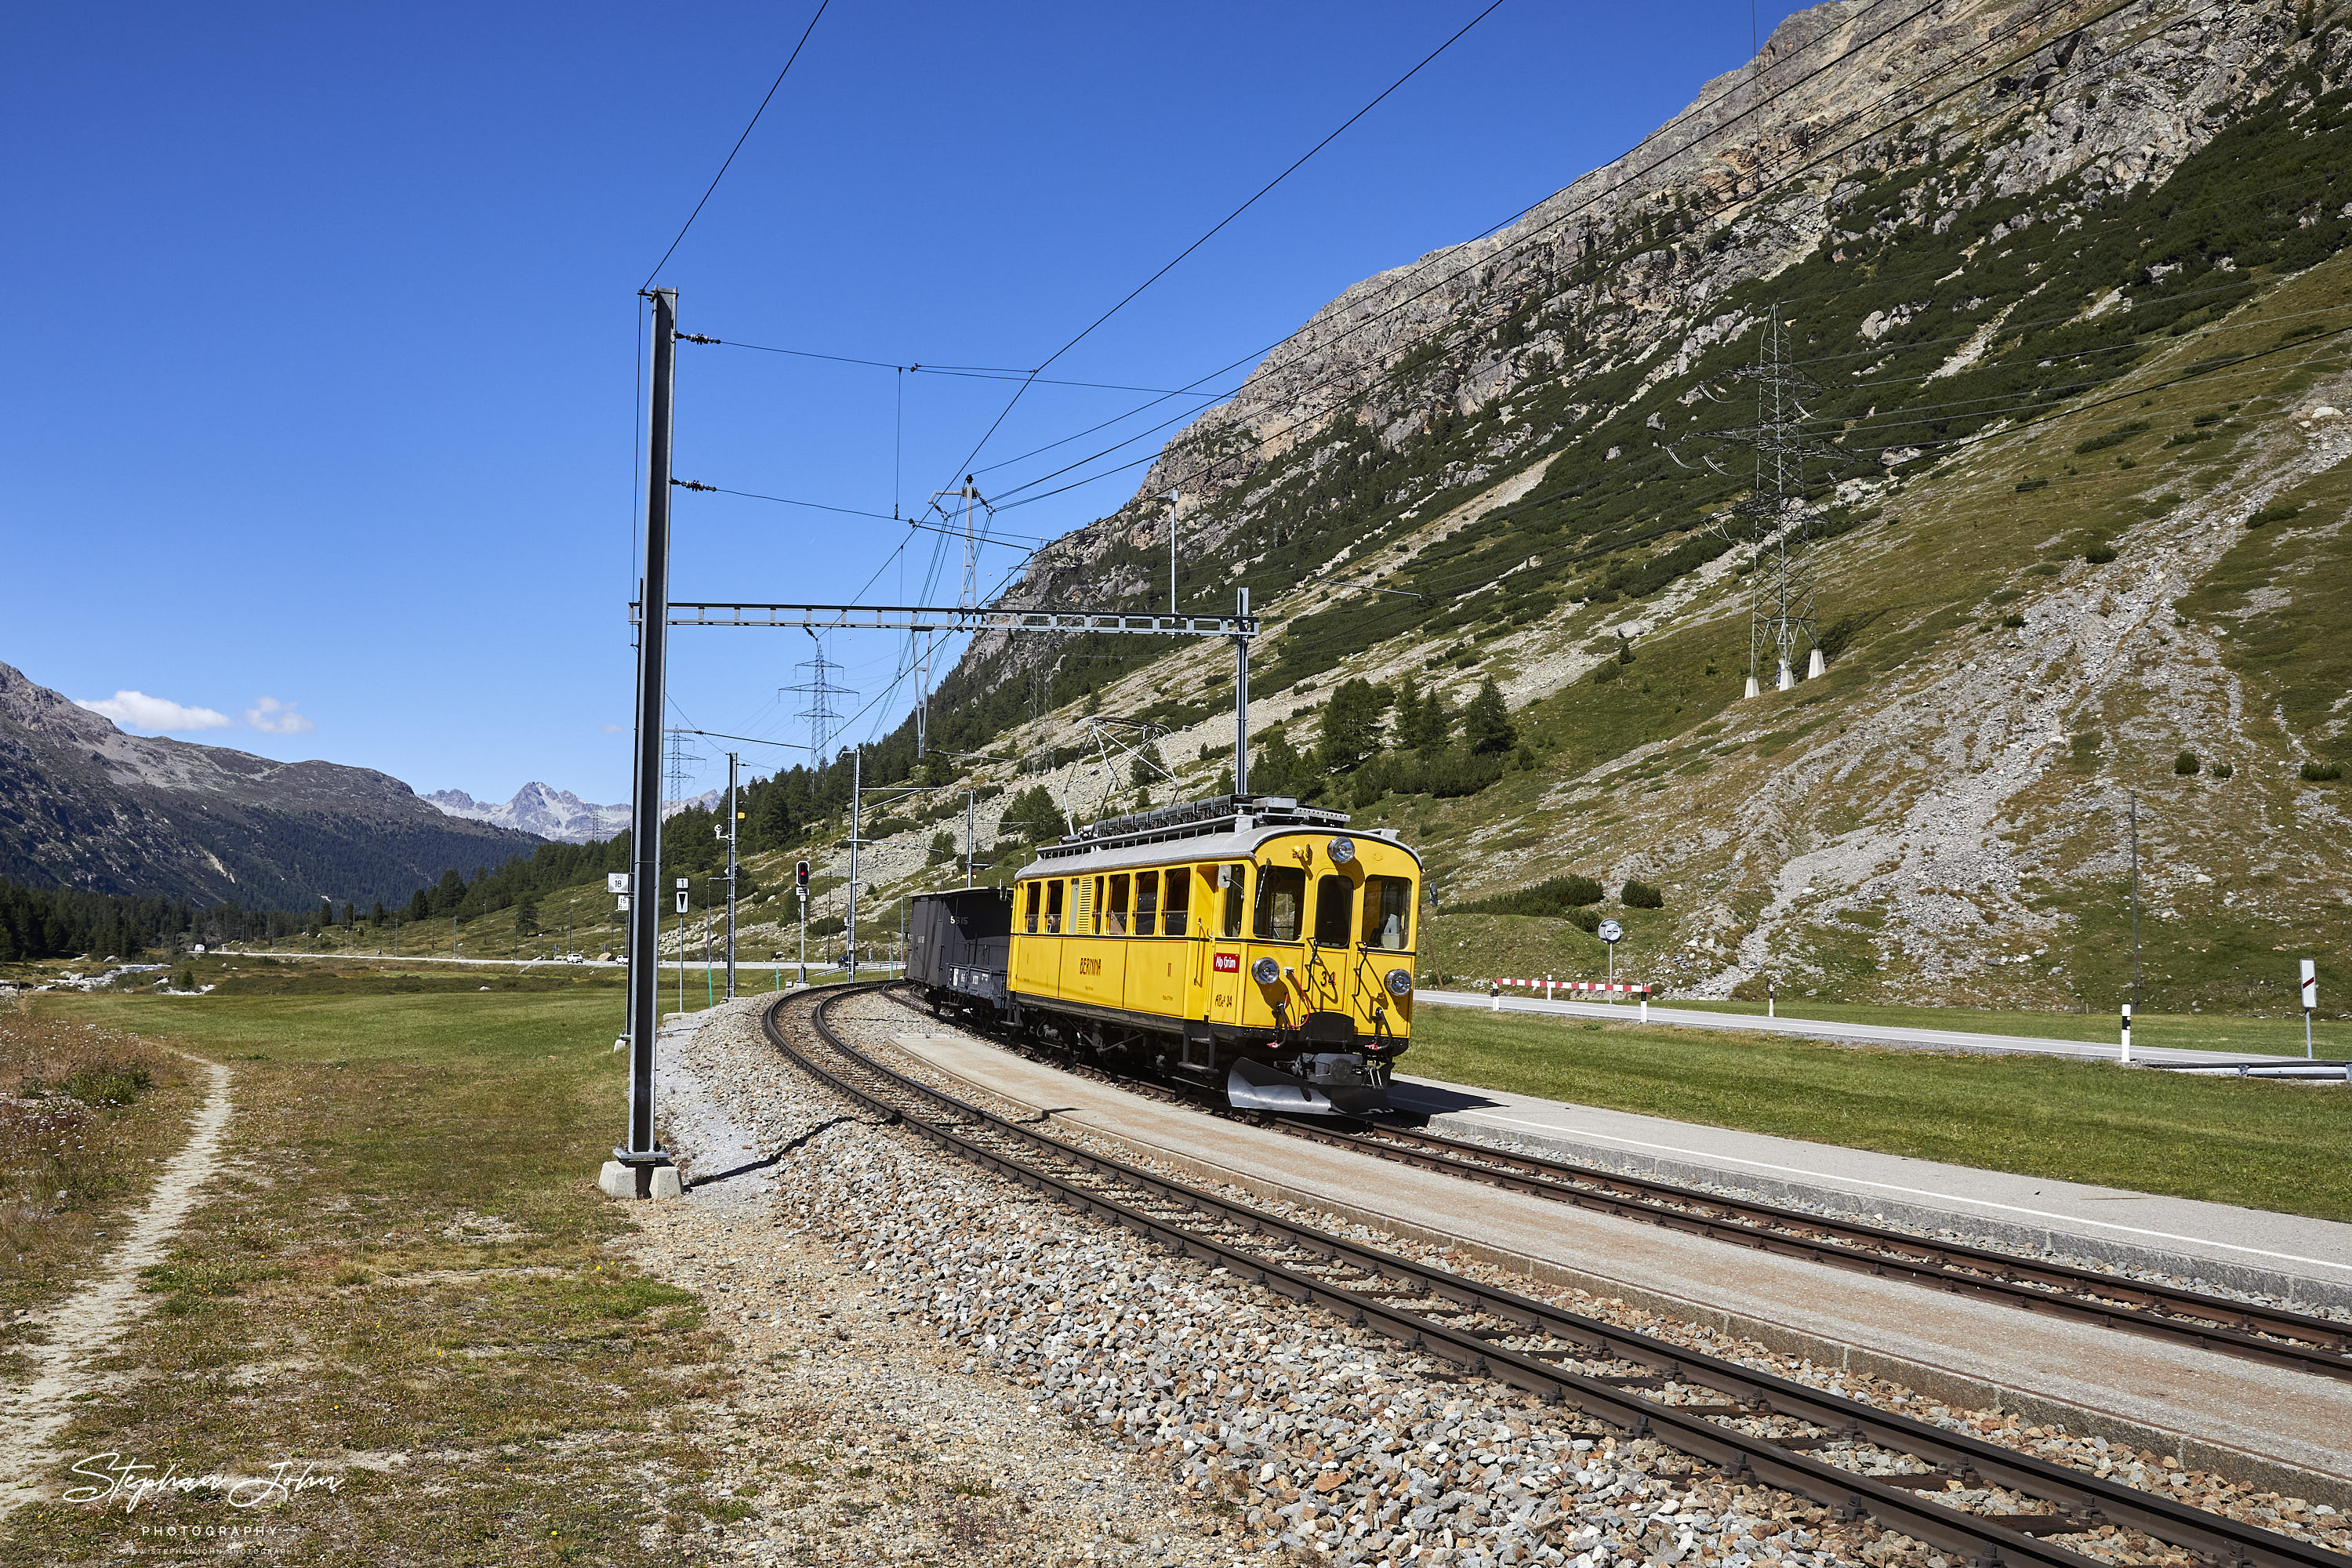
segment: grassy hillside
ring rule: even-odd
[[[2346,973],[2352,864],[2336,772],[2352,761],[2343,572],[2352,422],[2321,411],[2352,406],[2352,156],[2343,7],[2251,8],[2195,26],[2162,5],[2101,14],[2065,37],[1969,7],[1941,96],[1897,95],[1867,114],[1832,92],[1765,116],[1748,143],[1773,173],[1759,186],[1685,162],[1613,189],[1583,226],[1488,242],[1437,329],[1340,376],[1309,427],[1279,425],[1276,394],[1330,364],[1360,302],[1301,333],[1322,360],[1260,371],[1269,391],[1204,416],[1153,473],[1215,446],[1222,468],[1186,511],[1186,597],[1213,605],[1246,582],[1269,621],[1255,657],[1255,776],[1404,831],[1449,903],[1573,870],[1664,890],[1621,957],[1678,990],[1734,994],[1770,969],[1824,996],[2105,1012],[2132,985],[2131,820],[2137,815],[2142,1005],[2276,1012],[2290,1006],[2296,956]],[[1157,721],[1179,779],[1150,796],[1211,793],[1231,763],[1229,655],[1207,644],[1090,665],[1083,697],[1046,710],[1023,660],[1070,655],[1044,643],[977,648],[963,677],[1034,700],[999,707],[972,780],[1015,789],[1040,778],[1081,817],[1135,803],[1128,765],[1076,762],[1089,712]],[[1771,316],[1787,325],[1816,459],[1804,473],[1825,676],[1748,700],[1754,468],[1739,433],[1759,417],[1749,367]],[[1166,544],[1147,498],[1046,555],[1026,591],[1149,603]],[[1486,679],[1508,700],[1511,737],[1474,757],[1457,720]],[[919,834],[871,851],[867,879],[885,892],[922,882]],[[1412,745],[1406,681],[1457,717],[1450,745]],[[1323,744],[1341,706],[1370,701],[1373,752]]]

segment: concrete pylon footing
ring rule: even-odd
[[[629,1165],[618,1161],[604,1162],[598,1179],[599,1190],[606,1196],[617,1199],[650,1198],[656,1200],[682,1198],[685,1189],[679,1171],[673,1165]]]

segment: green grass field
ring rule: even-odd
[[[2352,1221],[2352,1172],[2336,1154],[2352,1138],[2352,1093],[2345,1089],[2117,1069],[2106,1064],[2037,1057],[1952,1055],[1819,1045],[1775,1037],[1427,1007],[1415,1016],[1412,1075],[1689,1121],[1992,1169]]]
[[[226,1063],[237,1075],[226,1164],[145,1285],[156,1308],[114,1363],[128,1377],[86,1398],[61,1445],[68,1457],[110,1450],[189,1471],[298,1457],[328,1460],[345,1483],[285,1514],[305,1532],[290,1559],[470,1564],[677,1560],[679,1532],[640,1536],[641,1529],[700,1514],[710,1456],[694,1437],[690,1406],[725,1388],[724,1360],[693,1296],[642,1276],[613,1247],[629,1222],[591,1185],[621,1116],[620,986],[614,972],[422,973],[346,963],[307,969],[240,963],[230,985],[205,998],[47,995],[0,1017],[0,1030],[106,1027]],[[2335,1156],[2352,1131],[2352,1099],[2340,1091],[2171,1077],[2045,1058],[1953,1057],[1430,1008],[1421,1019],[1412,1067],[1427,1076],[1676,1118],[1972,1164],[2337,1218],[2352,1218],[2352,1175]],[[205,1500],[165,1497],[139,1515],[35,1503],[0,1523],[0,1563],[80,1563],[120,1557],[136,1527],[210,1521]],[[27,1251],[16,1299],[54,1300],[104,1247],[83,1215],[68,1247]],[[185,1135],[152,1121],[161,1099],[122,1108],[159,1153]]]
[[[159,1300],[119,1363],[145,1373],[88,1398],[61,1445],[70,1456],[110,1450],[191,1471],[299,1457],[325,1459],[346,1479],[336,1494],[309,1494],[278,1518],[306,1531],[289,1560],[467,1564],[672,1560],[639,1548],[637,1528],[662,1516],[708,1461],[670,1416],[722,1376],[693,1297],[642,1276],[608,1247],[628,1221],[592,1186],[622,1117],[622,1067],[610,1048],[623,1015],[618,983],[562,980],[545,988],[391,991],[398,978],[288,974],[285,986],[195,999],[40,997],[26,1018],[98,1023],[184,1047],[234,1068],[236,1110],[224,1169],[145,1288]],[[0,1525],[0,1561],[43,1564],[118,1558],[144,1526],[218,1521],[208,1500],[164,1497],[137,1515],[62,1504],[29,1504]]]
[[[2057,1038],[2113,1046],[2118,1044],[2119,1022],[2116,1015],[1890,1005],[1853,1005],[1806,999],[1779,1003],[1780,1017]],[[2144,1013],[2134,1016],[2135,1047],[2207,1050],[2237,1054],[2303,1057],[2305,1041],[2302,1021],[2222,1015]],[[2314,1050],[2318,1057],[2341,1060],[2352,1055],[2352,1023],[2325,1018],[2313,1025]],[[1672,1007],[1764,1017],[1765,1003],[1672,1000]]]

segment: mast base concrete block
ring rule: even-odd
[[[609,1198],[626,1200],[649,1198],[655,1200],[677,1199],[686,1195],[680,1173],[675,1165],[634,1165],[610,1160],[603,1164],[598,1180],[599,1190]]]

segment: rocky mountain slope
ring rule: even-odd
[[[527,784],[504,804],[479,803],[461,790],[433,791],[420,798],[448,815],[530,833],[547,839],[581,843],[608,838],[628,828],[631,810],[628,805],[608,805],[592,804],[574,795],[535,781]]]
[[[1646,144],[1488,235],[1367,280],[1342,295],[1157,455],[1129,505],[1041,552],[1009,603],[1150,604],[1165,592],[1167,489],[1181,489],[1185,602],[1223,608],[1244,584],[1268,624],[1254,656],[1255,736],[1312,753],[1334,688],[1372,682],[1392,748],[1404,679],[1461,705],[1489,678],[1507,697],[1518,742],[1485,788],[1407,793],[1360,756],[1319,755],[1300,785],[1410,832],[1456,900],[1570,870],[1659,884],[1668,900],[1625,957],[1650,977],[1708,994],[1781,982],[1843,995],[2110,1008],[2131,980],[2128,842],[2137,831],[2146,1004],[2263,1007],[2285,1003],[2295,954],[2352,955],[2352,850],[2336,777],[2352,760],[2346,421],[2352,400],[2352,36],[2340,4],[1949,0],[1925,7],[1837,0],[1789,19],[1752,66],[1716,82]],[[1211,786],[1232,731],[1223,649],[1030,638],[975,644],[932,745],[998,748],[981,776],[1018,787],[1024,758],[1081,810],[1129,785],[1077,761],[1087,710],[1158,722],[1190,789]],[[1746,699],[1758,559],[1801,538],[1816,587],[1804,640],[1825,658],[1822,677]],[[1766,323],[1778,321],[1793,478],[1759,482]],[[1572,928],[1560,934],[1561,973],[1601,953]]]
[[[533,835],[448,816],[417,798],[406,784],[380,773],[316,761],[285,763],[224,748],[126,735],[111,723],[0,664],[0,878],[26,884],[170,896],[205,903],[233,901],[246,908],[311,909],[323,898],[361,904],[403,899],[447,870],[495,866],[541,842]]]

